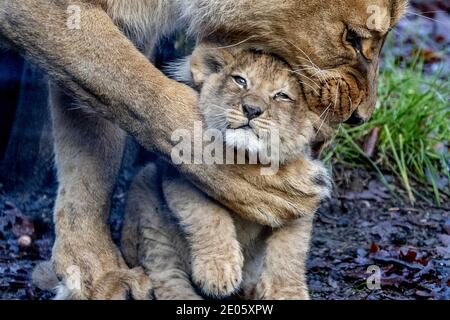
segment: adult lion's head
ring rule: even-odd
[[[407,0],[335,0],[331,1],[315,0],[237,0],[233,2],[217,0],[195,0],[190,2],[189,12],[194,13],[191,24],[197,31],[202,29],[201,38],[211,40],[228,45],[240,45],[267,51],[278,55],[288,62],[293,70],[298,73],[307,102],[317,115],[317,126],[326,132],[337,124],[344,122],[359,124],[369,119],[376,104],[377,81],[380,53],[389,30],[396,24],[406,10]]]

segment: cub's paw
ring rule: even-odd
[[[222,255],[211,254],[193,257],[193,261],[192,270],[194,283],[207,295],[215,297],[221,297],[230,296],[238,290],[242,280],[243,257],[241,252],[238,251],[233,253]]]

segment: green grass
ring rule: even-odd
[[[417,198],[440,206],[450,198],[449,182],[450,176],[449,170],[450,160],[448,149],[450,142],[450,91],[448,75],[444,76],[440,73],[428,76],[423,73],[423,64],[418,58],[414,58],[404,67],[395,58],[386,58],[380,75],[379,90],[379,102],[370,122],[360,127],[354,128],[342,126],[330,149],[326,155],[326,160],[332,159],[332,163],[339,163],[349,166],[367,166],[376,171],[382,180],[396,197],[401,197],[413,205]],[[370,159],[363,151],[364,142],[375,128],[380,128],[380,133],[375,155]],[[397,182],[396,186],[390,185],[384,175],[390,175],[395,177]]]

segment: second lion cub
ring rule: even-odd
[[[122,247],[128,263],[144,267],[154,285],[156,297],[160,299],[199,299],[198,289],[208,296],[221,297],[238,294],[243,298],[266,299],[309,299],[305,274],[305,261],[308,250],[313,216],[322,199],[329,195],[330,185],[329,174],[322,164],[310,157],[310,145],[320,128],[320,117],[308,109],[300,88],[299,80],[288,64],[276,57],[264,53],[234,48],[215,48],[210,45],[201,45],[194,51],[189,64],[191,76],[189,82],[199,90],[200,99],[199,108],[208,128],[218,130],[222,133],[226,148],[243,151],[249,157],[269,148],[269,133],[271,128],[276,128],[279,136],[278,153],[281,166],[275,178],[261,175],[259,166],[241,165],[241,173],[249,181],[283,181],[304,191],[305,200],[301,218],[276,230],[244,220],[209,197],[170,168],[158,171],[154,164],[149,165],[136,178],[130,191],[122,239]],[[291,180],[291,170],[298,170],[304,173],[302,180]],[[296,163],[296,166],[283,167],[286,162]],[[230,184],[230,194],[235,191]]]

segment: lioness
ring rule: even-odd
[[[199,297],[190,283],[190,278],[207,295],[215,297],[227,297],[240,289],[243,298],[290,299],[305,299],[309,298],[305,276],[305,259],[309,244],[312,217],[321,200],[329,194],[330,179],[327,171],[319,161],[313,161],[310,156],[310,144],[321,129],[319,117],[309,109],[299,86],[297,77],[288,64],[273,56],[259,52],[229,48],[219,49],[203,44],[195,50],[190,60],[192,79],[183,79],[199,90],[199,108],[208,128],[221,131],[226,147],[248,153],[247,158],[263,156],[270,146],[280,156],[271,160],[283,163],[291,162],[290,170],[302,172],[301,180],[289,182],[305,194],[305,210],[302,217],[275,230],[270,230],[261,225],[242,219],[208,197],[188,181],[177,175],[172,176],[166,174],[162,176],[162,195],[158,193],[157,175],[155,166],[151,163],[138,177],[132,188],[126,213],[123,233],[122,250],[129,263],[135,266],[142,265],[153,281],[157,298],[183,299],[194,299]],[[255,181],[265,180],[250,166],[244,173]],[[268,136],[276,129],[279,140],[275,141]],[[180,232],[175,231],[173,217],[181,227]]]
[[[136,285],[147,280],[143,273],[128,270],[119,252],[112,242],[107,222],[111,194],[117,175],[124,143],[124,134],[121,129],[135,136],[142,145],[167,157],[172,150],[171,134],[181,123],[188,128],[201,119],[195,112],[197,97],[194,91],[163,76],[141,52],[150,55],[159,39],[177,27],[185,27],[201,41],[206,40],[219,42],[224,45],[238,44],[245,48],[263,49],[283,57],[299,73],[309,108],[326,117],[326,125],[349,120],[359,122],[369,118],[375,104],[376,82],[380,51],[388,31],[400,18],[406,6],[406,0],[338,0],[334,1],[212,0],[39,0],[13,1],[1,0],[0,5],[0,37],[25,54],[47,71],[54,80],[51,91],[54,127],[56,160],[60,185],[55,210],[56,238],[52,260],[64,287],[74,266],[80,269],[81,286],[72,286],[59,296],[86,299],[126,297],[129,290],[132,295],[140,295],[147,287]],[[180,168],[184,175],[215,199],[245,218],[271,226],[278,226],[296,219],[303,210],[304,195],[280,175],[256,183],[242,174],[238,166],[225,167],[185,165]],[[291,170],[292,179],[301,175]]]

